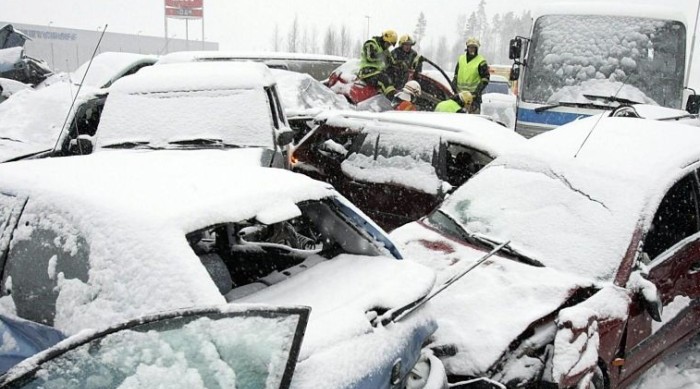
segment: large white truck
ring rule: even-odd
[[[695,8],[690,12],[679,6],[586,1],[551,4],[540,8],[533,13],[533,24],[530,37],[517,37],[511,41],[510,56],[514,61],[510,79],[518,80],[517,132],[529,137],[577,119],[613,109],[623,104],[646,104],[697,113],[700,99],[689,86],[696,25]]]

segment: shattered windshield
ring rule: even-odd
[[[681,22],[632,17],[584,15],[549,15],[538,18],[534,26],[522,96],[525,101],[550,104],[563,103],[590,103],[596,99],[584,95],[615,96],[641,103],[658,105],[674,108],[681,108],[681,104],[685,65],[686,30]]]
[[[623,258],[635,229],[639,210],[640,199],[626,185],[610,177],[593,180],[584,175],[568,174],[545,168],[533,170],[491,165],[483,170],[451,195],[443,204],[439,210],[459,225],[466,234],[480,237],[493,242],[511,241],[510,246],[515,252],[526,253],[534,262],[563,271],[604,281],[612,280]],[[441,218],[431,216],[429,222],[433,224],[445,224]],[[447,224],[445,228],[455,230],[454,226]]]

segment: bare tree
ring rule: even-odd
[[[299,24],[298,17],[299,16],[295,15],[293,22],[288,33],[287,40],[287,50],[290,52],[298,52],[299,36]]]
[[[351,42],[350,35],[347,26],[343,24],[340,29],[340,35],[339,39],[340,41],[339,54],[343,56],[350,56],[351,47],[350,49]]]
[[[303,53],[308,53],[310,44],[309,29],[307,26],[305,26],[302,33],[301,38],[299,45],[299,51]]]
[[[281,38],[279,29],[279,25],[280,24],[276,23],[273,31],[273,35],[271,40],[273,51],[277,52],[281,50],[281,43],[282,45]]]
[[[337,35],[334,26],[329,25],[325,34],[323,44],[323,53],[331,55],[337,54]]]
[[[311,34],[309,40],[309,52],[314,53],[318,53],[319,51],[318,36],[318,30],[316,26],[314,25],[311,31]]]

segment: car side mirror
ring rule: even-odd
[[[69,149],[69,153],[72,155],[86,155],[92,153],[94,147],[92,138],[88,135],[79,135],[78,138],[70,140]]]
[[[657,322],[661,322],[661,317],[663,310],[663,306],[660,293],[656,287],[653,283],[649,282],[649,283],[645,285],[641,292],[642,303],[645,309],[649,314],[652,319]]]
[[[519,38],[515,38],[510,41],[509,54],[509,59],[513,60],[520,59],[522,50],[522,40]]]
[[[693,94],[688,97],[688,98],[685,109],[691,114],[696,114],[700,113],[700,95]]]
[[[509,78],[511,82],[512,81],[516,81],[519,79],[520,75],[520,67],[514,64],[511,69]]]
[[[295,134],[294,131],[288,130],[281,132],[277,135],[277,145],[281,147],[286,146],[292,143],[294,139]]]

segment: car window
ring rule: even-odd
[[[457,187],[463,184],[486,165],[491,162],[493,158],[482,152],[473,148],[459,144],[453,143],[447,143],[446,173],[446,179],[452,186]]]
[[[192,387],[249,389],[260,388],[285,388],[289,387],[308,316],[309,309],[283,309],[250,309],[245,311],[217,312],[216,308],[203,312],[184,310],[143,318],[100,332],[87,339],[83,336],[70,339],[39,358],[51,358],[32,368],[26,373],[9,382],[0,382],[0,386],[10,388],[114,388],[137,387]]]
[[[272,117],[273,121],[273,124],[275,129],[279,129],[280,127],[280,120],[277,114],[277,110],[273,96],[272,91],[270,88],[266,87],[265,90],[270,108],[270,113]]]
[[[65,217],[48,209],[39,207],[29,201],[20,218],[18,226],[13,235],[2,281],[2,294],[11,296],[19,317],[47,325],[53,325],[56,312],[56,302],[61,291],[72,287],[71,280],[76,279],[86,283],[88,278],[88,269],[89,247],[85,239]]]
[[[440,190],[442,182],[438,177],[437,169],[439,165],[440,145],[440,137],[432,134],[413,133],[409,135],[401,131],[385,131],[378,132],[369,131],[355,153],[350,153],[341,166],[344,174],[357,181],[385,184],[392,184],[414,189],[427,193],[436,194]]]
[[[345,253],[350,254],[374,256],[386,254],[368,232],[358,228],[339,208],[333,200],[307,202],[298,204],[300,215],[276,223],[264,223],[255,218],[231,223],[218,224],[187,234],[186,237],[191,247],[209,273],[221,293],[230,301],[240,298],[259,289],[282,281],[318,263]]]
[[[685,177],[674,185],[664,197],[655,215],[651,226],[644,243],[644,252],[648,253],[649,258],[653,259],[680,241],[700,231],[698,212],[698,189],[694,174]]]
[[[487,86],[484,92],[485,94],[488,93],[509,94],[510,89],[508,84],[503,82],[491,81]]]

